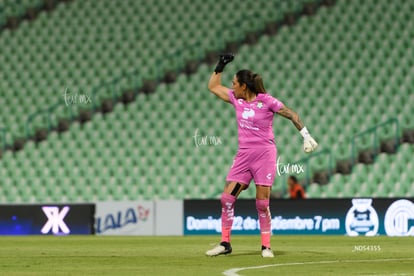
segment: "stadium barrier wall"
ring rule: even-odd
[[[53,204],[49,205],[34,204],[32,205],[0,205],[0,235],[54,235],[85,234],[94,234],[94,226],[95,204]]]
[[[316,199],[296,200],[276,199],[271,201],[270,208],[272,215],[272,233],[278,235],[290,234],[313,235],[333,235],[366,236],[386,235],[391,236],[414,236],[414,198],[350,198],[348,199]],[[220,218],[221,206],[219,200],[185,200],[183,224],[184,228],[184,235],[196,235],[217,234],[221,232],[221,225]],[[259,234],[259,224],[254,200],[237,200],[235,207],[235,216],[232,230],[233,234]]]
[[[138,235],[142,236],[149,235],[183,235],[183,227],[182,223],[183,217],[183,200],[169,200],[167,201],[134,201],[112,202],[98,202],[96,205],[95,227],[97,235]]]
[[[156,201],[155,204],[156,208],[156,212],[155,235],[183,235],[183,223],[182,225],[183,217],[183,200],[169,200],[167,201]]]

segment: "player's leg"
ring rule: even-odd
[[[226,179],[226,184],[223,192],[221,196],[222,216],[221,214],[222,234],[222,239],[220,244],[211,250],[207,251],[205,255],[212,256],[216,256],[222,254],[229,254],[232,250],[230,243],[231,233],[231,228],[233,223],[234,213],[234,204],[241,191],[247,188],[252,178],[249,168],[249,154],[245,151],[239,150],[234,160]]]
[[[221,243],[217,246],[210,250],[206,252],[206,256],[215,256],[223,254],[228,254],[232,252],[230,241],[231,235],[231,228],[233,223],[234,215],[234,205],[237,198],[241,191],[247,188],[247,185],[234,181],[227,181],[223,192],[221,196],[221,203],[222,209],[221,218],[222,234]]]
[[[276,160],[277,152],[275,147],[258,152],[252,164],[252,172],[254,180],[256,184],[256,207],[258,214],[260,226],[262,249],[262,257],[273,257],[273,253],[271,249],[270,238],[272,233],[271,226],[271,214],[269,208],[269,203],[271,188],[273,184],[276,171]]]
[[[271,247],[270,241],[272,232],[271,227],[271,214],[269,208],[270,194],[271,190],[271,186],[267,186],[257,185],[256,188],[256,207],[258,214],[259,219],[261,236],[262,250],[262,257],[274,257]]]
[[[241,191],[247,188],[247,185],[234,181],[230,181],[232,182],[227,182],[221,197],[222,215],[221,213],[222,233],[222,242],[226,242],[230,243],[231,228],[233,223],[234,215],[234,204]]]

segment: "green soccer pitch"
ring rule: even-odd
[[[275,259],[263,259],[260,255],[260,236],[235,236],[232,241],[233,253],[227,256],[209,257],[204,256],[205,251],[215,245],[220,236],[164,237],[121,237],[75,236],[58,237],[48,236],[30,237],[0,237],[0,275],[172,275],[232,275],[364,275],[414,275],[414,238],[366,237],[318,236],[272,236],[272,245],[275,252]]]

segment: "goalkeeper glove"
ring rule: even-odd
[[[304,145],[303,147],[305,152],[308,153],[312,152],[317,148],[318,144],[314,139],[309,133],[306,127],[299,131],[304,139]]]
[[[234,57],[234,55],[230,53],[226,53],[224,54],[220,54],[219,59],[219,61],[217,65],[216,66],[215,71],[216,75],[218,73],[224,72],[223,71],[226,65],[232,61],[233,61]]]

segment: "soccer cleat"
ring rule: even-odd
[[[206,254],[208,256],[214,256],[230,254],[232,252],[232,248],[230,244],[231,243],[225,242],[221,242],[221,243],[212,249],[207,251]]]
[[[266,246],[262,246],[262,252],[261,254],[263,258],[273,258],[274,256],[274,255],[273,251],[269,248],[264,247]]]

